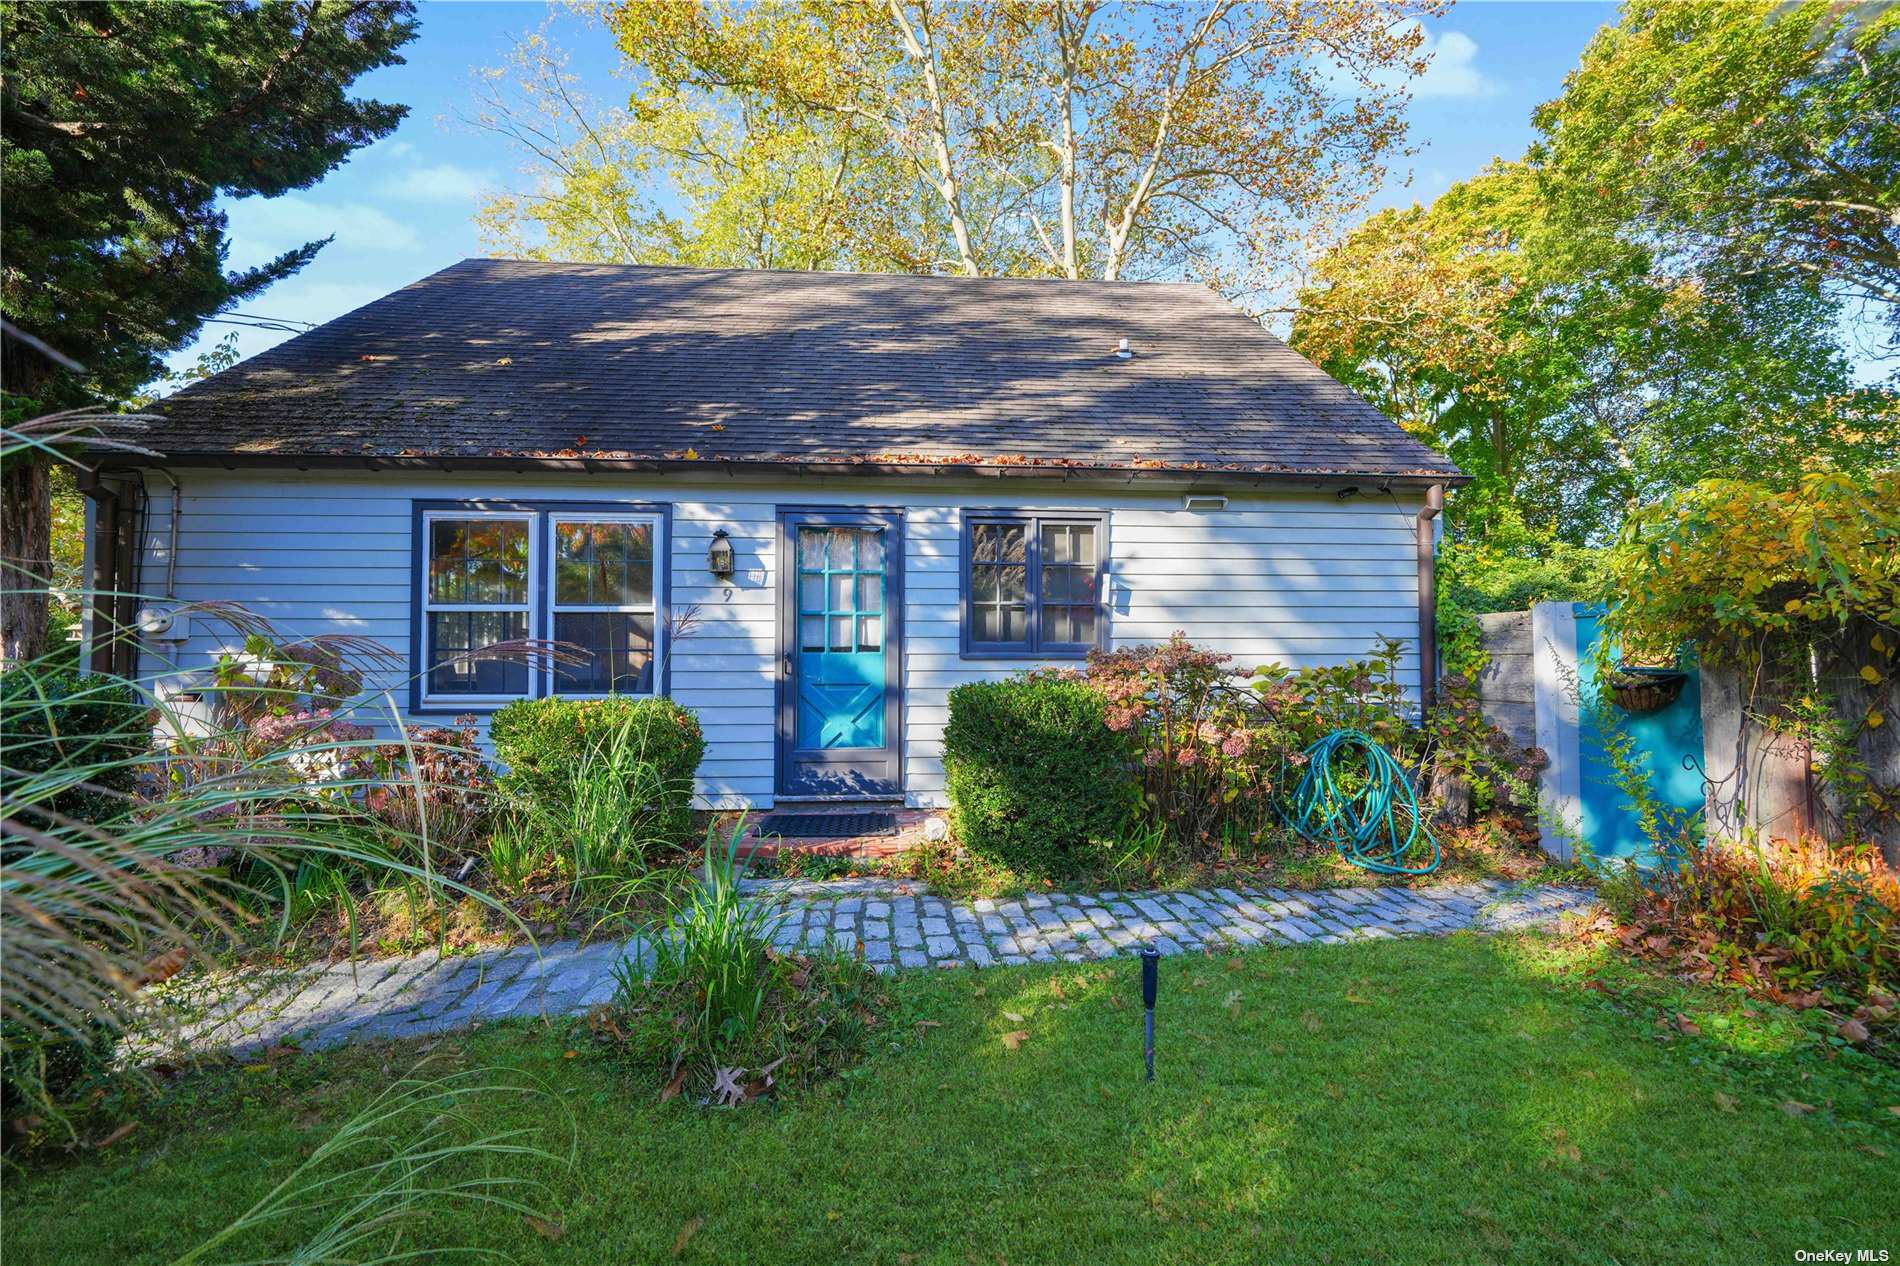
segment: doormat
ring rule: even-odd
[[[775,835],[787,838],[837,838],[893,835],[897,833],[895,812],[854,810],[830,812],[774,812],[762,819],[757,830],[758,837],[767,838]]]

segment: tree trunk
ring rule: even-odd
[[[0,472],[0,665],[9,666],[34,659],[46,653],[48,633],[48,595],[51,573],[51,496],[49,468],[46,462],[30,456],[11,459]]]

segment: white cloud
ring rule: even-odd
[[[1492,96],[1502,89],[1476,67],[1478,44],[1460,31],[1447,31],[1436,37],[1426,30],[1422,51],[1430,55],[1430,64],[1423,75],[1411,81],[1410,87],[1417,98],[1474,98]]]
[[[491,173],[471,169],[452,163],[441,164],[412,166],[391,177],[383,186],[383,192],[391,198],[420,202],[473,202],[495,186]]]
[[[1479,48],[1475,40],[1458,31],[1435,32],[1413,18],[1397,25],[1392,32],[1399,36],[1418,30],[1422,37],[1416,55],[1429,59],[1424,74],[1414,77],[1389,66],[1370,70],[1365,79],[1338,62],[1324,63],[1327,82],[1335,91],[1349,95],[1360,92],[1369,84],[1376,89],[1409,91],[1413,98],[1472,99],[1493,96],[1503,89],[1476,66]]]
[[[414,226],[370,205],[353,202],[328,203],[294,194],[268,199],[242,199],[229,206],[230,267],[253,267],[306,242],[334,235],[336,240],[328,250],[401,252],[415,249],[421,241]]]

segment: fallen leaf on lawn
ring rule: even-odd
[[[1802,1116],[1816,1111],[1816,1106],[1798,1101],[1785,1101],[1779,1105],[1780,1110],[1791,1116]]]
[[[922,1019],[915,1022],[915,1026],[920,1035],[921,1035],[929,1029],[943,1027],[943,1022],[934,1020]]]
[[[529,1225],[537,1234],[550,1241],[558,1241],[565,1235],[565,1227],[559,1223],[550,1221],[528,1213],[524,1218]]]
[[[695,1217],[688,1220],[681,1226],[671,1250],[671,1256],[676,1259],[681,1256],[687,1245],[703,1225],[703,1218]]]
[[[661,1102],[665,1102],[680,1094],[687,1076],[686,1068],[681,1068],[673,1078],[663,1087],[660,1097]]]
[[[1014,1023],[1020,1023],[1024,1022],[1025,1016],[1011,1011],[1003,1011],[1003,1017],[1008,1021]]]
[[[828,1221],[837,1221],[841,1219],[841,1213],[837,1210],[828,1210],[826,1216]]]
[[[1050,985],[1050,991],[1052,996],[1059,1000],[1064,999],[1066,996],[1062,987],[1060,981],[1052,981]]]
[[[1675,1018],[1674,1023],[1678,1031],[1687,1036],[1701,1036],[1701,1031],[1699,1026],[1682,1014],[1678,1013]]]
[[[1889,1105],[1887,1109],[1889,1113],[1900,1117],[1900,1104],[1896,1104],[1894,1105]]]
[[[103,1149],[123,1140],[138,1128],[139,1121],[131,1121],[121,1125],[92,1145],[96,1149]]]
[[[1859,1020],[1850,1018],[1839,1025],[1836,1031],[1840,1036],[1850,1042],[1859,1043],[1869,1039],[1869,1031],[1866,1025]]]
[[[577,1057],[577,1051],[574,1049],[566,1049],[563,1053],[563,1059],[573,1059]]]
[[[1238,956],[1234,956],[1229,958],[1226,965],[1228,970],[1241,970],[1244,966],[1244,960]]]
[[[1733,1112],[1737,1110],[1738,1102],[1733,1096],[1720,1092],[1714,1092],[1713,1099],[1715,1106],[1723,1112]]]
[[[1119,994],[1109,994],[1109,1000],[1112,1006],[1119,1011],[1125,1009],[1125,1002]]]
[[[1025,1030],[1015,1030],[1002,1035],[1001,1040],[1008,1050],[1014,1051],[1019,1048],[1022,1042],[1029,1038],[1029,1032]]]
[[[987,987],[979,985],[974,988],[972,992],[974,997],[984,997],[987,993]],[[916,1255],[910,1255],[914,1257]]]
[[[911,1266],[917,1259],[919,1255],[915,1253],[898,1253],[896,1259],[899,1266]]]

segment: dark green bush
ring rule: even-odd
[[[127,682],[104,675],[83,676],[74,671],[33,662],[0,672],[0,752],[5,752],[0,785],[9,801],[17,804],[27,795],[59,814],[89,822],[100,822],[123,813],[137,777],[137,760],[152,747],[149,709]],[[45,798],[26,789],[33,776],[50,772],[61,775],[66,785]]]
[[[1052,879],[1084,876],[1105,864],[1138,796],[1124,740],[1107,727],[1105,700],[1082,681],[1030,675],[997,682],[967,683],[950,691],[944,757],[953,828],[970,853],[1001,863],[1026,876]]]
[[[607,698],[580,700],[550,698],[516,701],[493,714],[489,735],[506,770],[499,782],[503,790],[523,800],[539,819],[561,825],[571,818],[578,774],[616,767],[626,781],[627,839],[682,847],[695,835],[691,806],[694,777],[704,753],[704,737],[696,714],[666,698]]]

